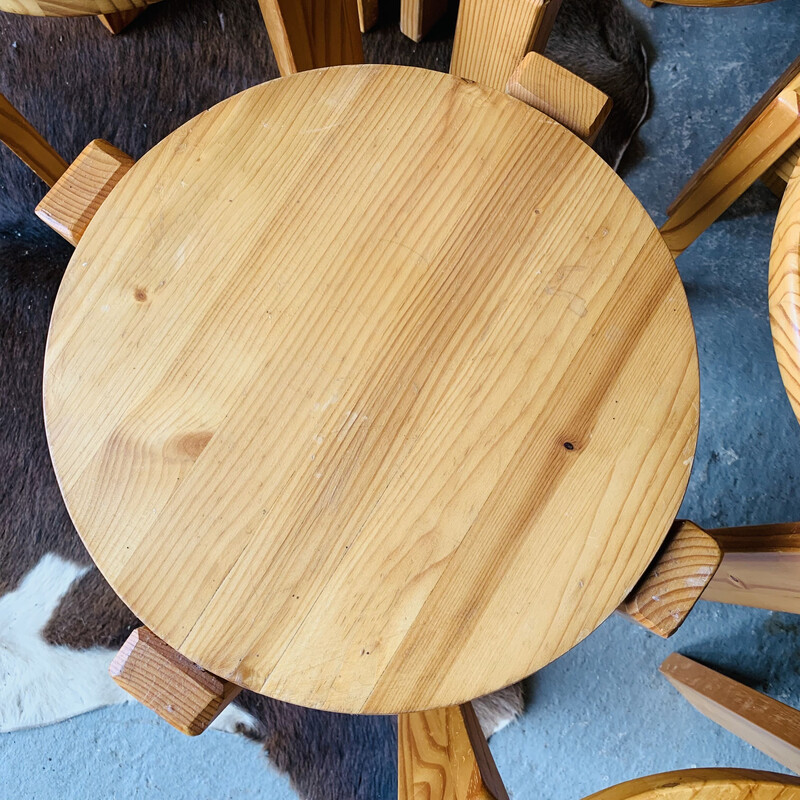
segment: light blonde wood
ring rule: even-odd
[[[4,95],[0,94],[0,141],[10,149],[40,178],[49,186],[53,186],[67,168],[66,162],[7,99]]]
[[[103,140],[93,140],[80,154],[37,206],[35,212],[38,217],[73,245],[77,245],[95,214],[112,190],[133,165],[134,159]]]
[[[363,54],[357,0],[259,0],[261,8],[280,73],[284,76],[307,70],[336,65],[363,63]]]
[[[242,689],[203,670],[166,644],[145,627],[140,627],[132,632],[109,667],[109,674],[119,686],[178,730],[190,736],[201,734],[239,693]]]
[[[512,74],[505,89],[506,93],[543,112],[566,127],[589,144],[593,143],[611,111],[612,103],[610,98],[587,82],[540,54],[531,52],[527,55]]]
[[[670,682],[696,709],[715,722],[738,736],[794,772],[800,772],[800,712],[675,652],[662,663],[660,670]]]
[[[784,386],[796,416],[800,421],[800,169],[795,164],[795,170],[789,178],[774,231],[770,258],[769,281],[769,309],[773,343]]]
[[[670,638],[683,623],[717,570],[722,559],[722,552],[716,540],[688,520],[675,523],[664,546],[634,591],[619,607],[618,612],[664,638]]]
[[[160,0],[0,0],[0,11],[38,16],[79,16],[111,14],[139,9],[143,9]]]
[[[751,770],[712,768],[683,770],[636,779],[593,794],[585,800],[798,800],[800,796],[800,779],[790,776]]]
[[[692,322],[678,271],[652,222],[627,187],[589,147],[539,112],[498,92],[432,71],[374,65],[307,72],[252,88],[211,109],[167,138],[136,164],[99,210],[66,272],[54,309],[44,376],[47,431],[60,484],[78,531],[112,586],[150,629],[197,664],[237,684],[302,705],[352,712],[397,713],[462,703],[528,675],[580,641],[619,605],[651,562],[674,520],[689,476],[698,423],[698,369]]]
[[[800,157],[800,141],[794,145],[784,154],[761,176],[761,180],[779,197],[782,197],[788,182]]]
[[[800,57],[784,73],[698,170],[668,208],[669,217],[661,230],[673,254],[679,255],[742,194],[756,180],[800,139],[800,108],[797,92],[800,87]]]
[[[729,603],[800,614],[800,523],[780,525],[752,526],[738,528],[719,529],[710,532],[718,542],[723,551],[723,563],[702,595],[704,600]]]
[[[513,71],[529,51],[543,52],[561,4],[561,0],[507,0],[500,2],[493,0],[461,0],[450,69],[450,73],[503,91]]]
[[[128,11],[117,12],[113,14],[104,14],[97,17],[101,23],[108,31],[114,35],[118,34],[134,21],[145,9],[139,8]]]
[[[398,720],[398,800],[416,800],[421,797],[439,800],[509,800],[507,794],[471,704],[401,715]]]
[[[361,32],[366,32],[372,28],[377,23],[379,15],[379,0],[358,0],[358,8],[360,28]]]
[[[447,10],[448,0],[401,0],[400,28],[405,35],[417,42],[421,40],[441,18]]]

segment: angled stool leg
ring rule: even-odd
[[[539,53],[532,52],[527,54],[512,74],[505,88],[506,93],[541,111],[566,127],[589,144],[593,143],[611,111],[612,102],[609,97],[584,80]]]
[[[678,521],[673,526],[664,545],[634,590],[618,608],[617,612],[663,638],[669,638],[681,626],[720,566],[722,553],[716,540],[690,521]]]
[[[800,614],[800,523],[720,529],[709,532],[719,544],[723,554],[722,563],[702,595],[701,599]]]
[[[193,736],[202,733],[224,709],[241,691],[239,687],[204,670],[170,647],[144,626],[133,631],[109,667],[109,674],[118,685],[181,732]]]
[[[503,91],[513,71],[528,52],[543,52],[560,6],[561,0],[471,0],[461,0],[450,69],[450,73]]]
[[[471,704],[467,704],[423,712],[403,714],[398,717],[398,800],[414,800],[420,796],[433,800],[509,800]]]
[[[357,0],[259,0],[260,5],[281,75],[287,75],[307,70],[336,65],[364,63]]]
[[[74,246],[78,244],[92,219],[112,190],[134,164],[132,158],[103,140],[93,140],[80,154],[37,206],[35,212],[39,218]]]
[[[103,26],[112,34],[116,35],[133,22],[146,8],[138,8],[137,9],[115,12],[115,13],[99,15],[98,19]]]
[[[51,188],[67,169],[67,163],[1,93],[0,96],[0,141],[10,149],[39,177]]]
[[[405,35],[415,41],[420,41],[431,29],[447,10],[447,0],[401,0],[401,7],[400,28]]]
[[[757,104],[697,171],[668,208],[669,217],[660,230],[674,255],[679,255],[773,164],[800,139],[800,103],[797,92],[800,88],[800,58],[798,58],[776,82]]]
[[[360,27],[362,33],[368,31],[377,23],[379,12],[378,0],[358,0],[358,7]]]
[[[800,711],[786,705],[679,654],[674,653],[663,662],[660,669],[662,673],[694,707],[710,719],[738,736],[794,772],[800,773]]]

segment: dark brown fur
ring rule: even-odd
[[[91,138],[103,137],[137,158],[184,121],[233,93],[278,75],[255,0],[166,0],[148,10],[125,34],[112,40],[94,19],[49,20],[0,15],[0,88],[67,158],[73,158]],[[11,591],[45,553],[53,552],[81,564],[91,564],[68,518],[50,465],[41,412],[41,369],[50,310],[72,249],[33,217],[32,209],[46,188],[4,149],[0,147],[0,394],[0,456],[5,474],[0,493],[0,594]],[[249,733],[263,743],[277,767],[289,773],[302,796],[316,800],[374,800],[396,796],[395,731],[393,719],[321,714],[244,692],[239,702],[259,720],[259,730]],[[613,95],[616,107],[596,149],[614,164],[645,113],[647,101],[646,69],[640,44],[618,0],[566,0],[548,54]],[[73,585],[44,631],[48,641],[76,648],[119,646],[137,621],[93,568]],[[383,1],[380,28],[365,38],[367,61],[408,64],[446,70],[449,60],[453,20],[452,13],[424,44],[414,45],[397,30],[397,2]]]

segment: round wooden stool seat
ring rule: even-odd
[[[307,72],[249,89],[202,114],[166,138],[131,169],[103,204],[74,252],[55,305],[45,364],[45,412],[52,457],[73,522],[109,583],[150,629],[189,659],[238,685],[301,705],[346,712],[393,713],[457,704],[506,685],[551,662],[596,628],[636,584],[673,523],[688,480],[698,425],[698,370],[693,329],[682,283],[661,236],[634,196],[590,148],[548,117],[507,96],[449,75],[395,66],[357,66]]]
[[[782,379],[795,414],[800,422],[800,175],[796,175],[788,182],[782,201],[774,232],[769,271],[769,309],[773,342]]]
[[[38,16],[77,16],[111,14],[144,8],[160,0],[0,0],[0,11]]]
[[[741,769],[721,768],[694,768],[655,775],[632,780],[593,794],[584,800],[685,800],[689,797],[693,800],[800,800],[800,778],[775,773]]]

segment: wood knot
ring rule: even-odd
[[[178,445],[180,452],[194,461],[198,458],[209,442],[212,437],[211,432],[202,431],[200,432],[193,432],[185,435],[180,438]]]
[[[142,303],[146,302],[148,298],[147,292],[145,288],[141,287],[137,287],[134,291],[134,298],[137,302]]]

